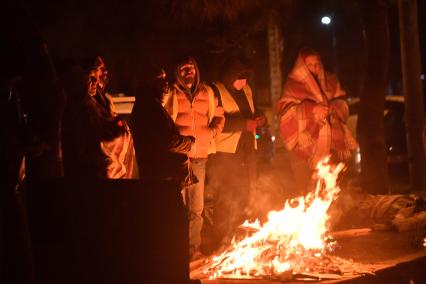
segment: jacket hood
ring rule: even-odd
[[[226,63],[224,68],[224,72],[222,75],[222,81],[227,88],[232,87],[234,82],[239,79],[250,79],[252,75],[253,72],[251,66],[248,62],[248,61],[242,58],[234,57],[236,58],[230,58]]]
[[[197,91],[200,83],[200,73],[198,65],[196,60],[192,57],[183,57],[176,65],[175,73],[176,77],[176,81],[175,83],[180,90],[189,95],[192,97]],[[196,74],[195,75],[195,80],[191,88],[188,88],[185,83],[184,78],[180,75],[179,68],[185,64],[190,62],[193,63],[195,67]]]
[[[277,112],[281,114],[285,112],[289,107],[304,100],[308,100],[319,103],[324,103],[324,100],[332,100],[339,97],[343,97],[346,95],[345,91],[341,88],[336,75],[325,71],[321,62],[320,65],[319,75],[316,77],[311,73],[305,63],[302,52],[299,52],[299,54],[293,68],[289,74],[283,89],[283,95],[277,103],[276,108]]]
[[[303,51],[300,51],[298,55],[295,63],[293,68],[292,69],[289,74],[288,77],[296,81],[302,81],[311,80],[311,79],[315,80],[315,76],[310,72],[306,64],[305,64]],[[325,73],[323,65],[321,59],[319,55],[317,55],[320,61],[320,73],[316,79],[322,86],[324,82]]]

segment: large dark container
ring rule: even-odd
[[[144,183],[134,180],[113,180],[97,182],[77,181],[59,179],[57,180],[30,182],[28,189],[28,208],[30,228],[34,253],[37,283],[43,284],[126,283],[185,283],[189,281],[188,264],[188,229],[187,216],[178,191],[172,184],[158,182]]]

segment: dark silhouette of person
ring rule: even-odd
[[[134,92],[135,92],[136,101],[132,113],[132,121],[134,141],[137,160],[139,167],[139,175],[142,180],[162,180],[169,181],[175,184],[179,190],[187,185],[192,183],[191,176],[191,171],[187,154],[191,149],[191,147],[194,142],[194,138],[190,136],[184,136],[180,134],[172,119],[161,104],[163,96],[168,86],[164,69],[152,65],[146,69],[143,77],[138,79],[140,83],[136,85]]]
[[[98,59],[88,59],[71,67],[68,74],[63,77],[68,99],[63,118],[63,138],[62,145],[65,177],[70,177],[78,179],[109,179],[132,178],[134,153],[133,142],[129,128],[124,120],[119,117],[113,110],[111,101],[106,96],[102,96],[102,103],[98,99],[98,84],[95,75],[98,63]]]
[[[0,134],[0,154],[3,167],[0,176],[0,283],[35,283],[35,278],[33,258],[25,205],[25,180],[43,179],[61,176],[60,150],[60,121],[64,97],[46,44],[29,16],[19,2],[6,0],[2,2],[2,7],[0,11],[0,116],[3,124]]]
[[[177,195],[185,221],[177,227],[178,233],[174,236],[165,236],[165,238],[178,238],[178,244],[181,262],[175,264],[174,268],[179,270],[172,281],[165,281],[169,283],[177,283],[177,278],[181,277],[178,283],[199,283],[199,280],[189,280],[189,238],[188,231],[189,227],[188,216],[184,206],[182,193],[184,189],[198,181],[193,174],[187,153],[191,150],[195,141],[195,137],[181,135],[177,127],[167,111],[163,108],[162,103],[163,96],[168,90],[168,80],[164,70],[159,63],[147,63],[145,59],[142,64],[138,64],[140,69],[134,72],[132,91],[136,99],[132,112],[131,122],[140,180],[146,185],[154,186],[154,191],[165,190],[169,192],[163,196]],[[169,208],[161,207],[160,214],[171,215]],[[161,226],[173,227],[177,224],[158,224],[158,231],[161,235]],[[171,256],[164,255],[161,257],[174,259],[173,250],[176,248],[171,248]],[[163,204],[171,204],[166,199]],[[179,212],[175,211],[171,214],[179,214]],[[159,276],[168,278],[166,274]],[[158,206],[168,206],[160,204]],[[179,265],[183,263],[183,268]]]

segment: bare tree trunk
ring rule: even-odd
[[[413,189],[422,190],[425,188],[425,157],[422,139],[424,116],[423,99],[422,86],[420,77],[421,73],[421,68],[420,64],[421,60],[419,46],[418,22],[417,15],[417,0],[398,0],[399,14],[400,36],[401,52],[403,87],[403,91],[405,98],[405,114],[407,134],[407,141],[410,171],[410,181]]]
[[[360,102],[361,100],[358,126],[359,140],[361,155],[361,180],[363,188],[370,193],[380,194],[384,194],[388,192],[388,179],[385,144],[384,133],[384,119],[383,115],[385,103],[386,87],[388,79],[389,41],[389,33],[387,9],[386,4],[379,0],[371,0],[369,1],[361,1],[364,17],[367,42],[368,61],[364,92],[361,93]]]
[[[335,21],[337,51],[338,77],[349,97],[359,97],[362,92],[363,92],[365,76],[365,67],[367,63],[367,56],[365,32],[364,28],[362,26],[361,13],[360,8],[356,0],[334,2],[336,5],[336,14],[340,15]],[[350,33],[350,37],[346,36]]]
[[[282,82],[281,61],[283,49],[283,41],[281,32],[276,22],[276,13],[272,12],[269,20],[267,32],[268,32],[268,46],[269,58],[270,80],[270,88],[271,100],[271,104],[273,107],[282,94]],[[277,124],[275,121],[271,121],[273,128],[274,133],[277,133]],[[274,118],[274,116],[271,117]]]

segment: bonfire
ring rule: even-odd
[[[222,278],[233,278],[290,279],[297,275],[341,275],[346,267],[351,267],[353,263],[327,254],[332,251],[336,244],[330,236],[328,225],[329,218],[327,211],[331,204],[337,197],[340,190],[337,184],[338,175],[344,168],[343,164],[333,166],[329,164],[329,157],[317,164],[317,182],[315,190],[305,196],[286,201],[284,208],[280,211],[270,211],[266,222],[262,224],[257,220],[253,222],[246,221],[241,227],[250,233],[243,239],[239,241],[233,240],[232,245],[222,253],[210,259],[208,265],[203,272],[208,279]]]

